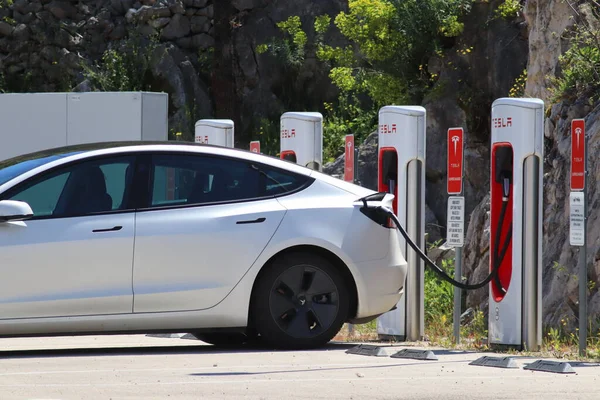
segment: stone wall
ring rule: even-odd
[[[81,64],[97,61],[106,50],[117,46],[134,34],[145,36],[156,35],[160,44],[150,68],[152,77],[149,81],[151,90],[168,92],[170,96],[170,128],[175,129],[190,126],[194,117],[209,117],[214,113],[206,78],[203,82],[198,56],[199,52],[212,47],[214,43],[213,17],[214,9],[213,0],[83,0],[79,1],[59,0],[16,0],[10,5],[5,1],[0,9],[0,69],[3,73],[4,86],[13,91],[51,91],[88,90],[92,89],[83,80]],[[190,116],[189,105],[196,105],[195,116]]]
[[[271,128],[277,128],[280,113],[293,109],[322,107],[323,101],[334,101],[337,92],[329,79],[326,67],[317,62],[314,51],[309,49],[305,62],[297,69],[289,68],[269,54],[256,54],[255,47],[282,35],[275,25],[293,15],[300,16],[310,37],[313,33],[310,27],[316,15],[328,14],[333,17],[348,4],[342,0],[314,1],[308,0],[57,0],[14,0],[14,3],[3,1],[0,10],[0,69],[3,79],[3,87],[9,91],[43,91],[90,90],[94,89],[83,78],[81,64],[98,61],[107,49],[117,48],[135,35],[156,36],[160,44],[150,65],[149,90],[169,92],[170,98],[170,129],[186,131],[185,139],[192,139],[193,121],[207,117],[230,118],[236,122],[236,146],[245,147],[259,131],[260,118],[267,118]],[[331,43],[340,44],[333,34]]]
[[[82,74],[82,64],[99,61],[107,49],[117,49],[135,34],[145,37],[156,35],[159,41],[149,64],[149,90],[169,92],[169,124],[172,129],[190,129],[196,119],[209,117],[232,118],[236,124],[236,147],[245,147],[258,131],[257,117],[267,117],[277,129],[279,114],[304,106],[314,110],[337,95],[327,76],[328,72],[309,49],[303,66],[293,71],[277,62],[268,54],[257,54],[256,47],[280,34],[275,24],[292,15],[300,15],[310,37],[309,25],[314,16],[326,13],[333,16],[348,6],[345,0],[314,1],[310,0],[16,0],[0,2],[0,70],[3,87],[14,90],[34,87],[36,91],[93,90]],[[600,313],[600,229],[598,224],[600,197],[595,178],[600,178],[600,164],[595,156],[600,150],[600,109],[584,102],[548,104],[548,78],[558,71],[558,58],[568,45],[560,36],[572,24],[570,7],[562,0],[526,0],[524,16],[508,20],[495,17],[494,11],[502,0],[474,1],[472,13],[465,18],[465,33],[457,40],[446,43],[442,58],[434,57],[429,62],[430,71],[439,77],[434,89],[423,103],[428,112],[427,167],[427,224],[431,242],[442,236],[446,212],[445,132],[450,126],[464,126],[466,136],[465,163],[465,192],[469,220],[465,252],[465,272],[471,282],[480,281],[487,274],[489,239],[489,167],[490,109],[493,99],[507,95],[516,78],[527,68],[526,95],[547,101],[544,203],[544,322],[554,324],[566,317],[573,328],[577,311],[576,251],[568,243],[568,216],[569,124],[573,117],[586,117],[590,136],[590,250],[588,254],[589,280],[597,285],[590,292],[590,313]],[[360,147],[358,178],[362,185],[376,189],[377,136],[372,133]],[[468,293],[467,304],[487,309],[487,289]],[[341,173],[343,156],[324,169],[329,173]],[[334,35],[327,40],[339,46],[344,40]]]

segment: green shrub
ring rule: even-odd
[[[373,108],[369,109],[364,109],[361,105],[358,98],[352,95],[341,94],[338,99],[337,104],[325,103],[325,110],[323,128],[324,141],[323,146],[323,162],[327,163],[335,160],[338,156],[344,152],[345,136],[352,133],[356,144],[361,143],[369,134],[377,129],[377,110]]]
[[[496,15],[503,18],[508,19],[514,18],[518,16],[522,11],[523,7],[520,0],[505,0],[498,8],[496,11]]]
[[[560,73],[557,77],[551,78],[552,86],[550,90],[553,96],[552,101],[557,102],[563,99],[574,99],[584,95],[588,95],[591,103],[600,99],[599,93],[600,87],[600,8],[591,4],[594,0],[584,2],[589,6],[586,13],[579,13],[571,32],[567,33],[566,37],[570,42],[570,47],[559,57]]]
[[[115,47],[107,49],[103,54],[99,62],[93,64],[85,62],[81,64],[84,77],[89,80],[94,89],[104,91],[140,91],[151,90],[152,75],[151,65],[154,52],[158,46],[158,39],[154,36],[147,38],[137,34],[132,34]]]
[[[348,0],[348,12],[342,12],[334,17],[327,15],[317,16],[312,23],[310,35],[303,29],[299,16],[292,16],[276,24],[284,36],[256,46],[256,54],[268,53],[280,59],[284,68],[292,68],[288,74],[303,64],[307,54],[315,54],[328,70],[331,81],[339,90],[338,100],[331,104],[324,104],[325,119],[324,124],[324,162],[331,161],[344,151],[343,138],[346,134],[354,134],[358,143],[377,127],[377,111],[381,106],[397,104],[419,104],[436,79],[427,73],[427,60],[441,48],[443,40],[460,35],[464,27],[460,20],[470,9],[473,0]],[[348,40],[349,45],[333,46],[327,42],[327,36],[333,28]]]
[[[273,156],[279,156],[280,150],[280,123],[279,119],[260,118],[258,122],[258,130],[257,134],[252,136],[250,140],[260,140],[261,153]]]
[[[330,65],[332,81],[343,91],[353,91],[367,94],[376,106],[419,102],[432,83],[429,76],[424,72],[427,61],[441,46],[442,38],[460,36],[464,27],[459,19],[470,10],[472,0],[350,0],[348,13],[342,12],[336,16],[333,23],[340,33],[353,43],[352,47],[333,47],[323,43],[318,43],[317,57]],[[324,21],[318,21],[318,29],[322,32],[326,31]]]
[[[424,306],[425,312],[425,324],[427,325],[448,323],[452,321],[453,312],[454,290],[452,285],[438,277],[430,268],[425,267],[425,279],[424,286],[425,302]],[[454,260],[443,260],[440,267],[449,275],[453,278],[454,270]]]
[[[14,0],[0,0],[0,9],[5,8],[9,8],[13,6]]]
[[[305,57],[307,41],[307,34],[303,31],[300,18],[297,16],[291,16],[287,19],[275,24],[283,34],[283,38],[276,38],[267,43],[262,43],[256,46],[256,53],[261,54],[269,52],[278,58],[285,66],[298,68],[303,64]]]
[[[527,78],[527,71],[528,70],[524,69],[520,76],[516,78],[515,82],[509,92],[509,97],[519,98],[524,96],[525,94],[525,89]]]

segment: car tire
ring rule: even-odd
[[[251,317],[252,325],[259,334],[262,342],[266,345],[282,349],[304,349],[320,347],[326,344],[338,333],[348,316],[350,299],[348,287],[340,271],[329,261],[320,255],[302,252],[286,253],[272,262],[260,275],[253,292],[251,307]]]

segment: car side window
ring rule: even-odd
[[[34,178],[23,187],[6,199],[28,202],[34,213],[34,218],[41,217],[58,217],[79,216],[125,209],[126,200],[133,175],[134,157],[120,157],[116,158],[88,161],[75,164],[45,175],[40,178]]]
[[[303,186],[307,182],[309,178],[305,176],[299,175],[286,171],[276,169],[264,166],[260,167],[263,182],[261,185],[263,192],[265,196],[275,196],[294,191]]]
[[[150,207],[186,205],[216,203],[246,200],[260,197],[261,193],[259,183],[258,170],[249,163],[243,161],[217,157],[175,154],[165,154],[152,157],[153,172],[152,177]]]
[[[69,172],[53,176],[29,187],[13,196],[8,199],[13,200],[23,201],[29,204],[34,213],[34,217],[43,217],[52,216],[60,195],[69,176]]]

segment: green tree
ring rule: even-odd
[[[335,16],[323,15],[316,17],[312,25],[303,26],[299,16],[293,16],[276,24],[284,36],[259,45],[255,49],[260,54],[269,52],[280,59],[284,68],[299,68],[304,62],[307,54],[315,54],[329,69],[329,76],[340,92],[336,104],[324,104],[324,157],[327,162],[343,152],[343,138],[345,134],[354,134],[358,143],[377,127],[377,111],[382,105],[403,104],[419,104],[435,79],[426,73],[428,59],[442,48],[443,39],[460,35],[464,28],[460,18],[469,12],[473,0],[349,0],[347,12],[342,12]],[[348,44],[343,46],[333,46],[327,43],[327,35],[335,29],[346,38]],[[308,26],[313,30],[309,36],[305,30]]]
[[[553,96],[553,101],[557,102],[563,99],[568,99],[572,100],[580,96],[587,96],[591,104],[600,99],[600,9],[597,4],[596,0],[589,0],[581,3],[578,8],[575,1],[566,0],[576,14],[574,27],[565,34],[565,39],[569,41],[570,47],[558,58],[561,69],[560,74],[556,77],[551,78],[552,86],[550,90]]]
[[[459,18],[470,10],[472,0],[349,0],[349,12],[342,12],[334,18],[333,24],[353,45],[341,48],[319,43],[317,54],[320,59],[331,64],[331,80],[343,91],[354,91],[358,93],[366,93],[376,105],[395,104],[420,101],[429,86],[429,78],[424,71],[428,60],[441,46],[441,38],[459,36],[464,28]],[[323,34],[330,28],[325,19],[316,19],[315,30]]]

